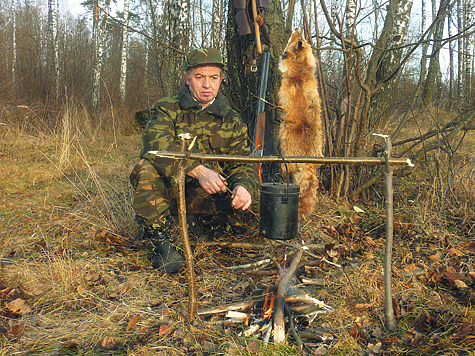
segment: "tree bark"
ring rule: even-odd
[[[101,78],[103,61],[104,47],[104,42],[106,23],[106,17],[103,10],[104,6],[104,0],[97,0],[96,2],[94,22],[95,56],[94,72],[92,94],[92,107],[95,108],[100,104],[101,96]]]
[[[446,0],[441,0],[440,2],[438,14],[439,20],[435,27],[435,30],[433,34],[433,45],[426,79],[423,92],[423,97],[426,102],[430,102],[437,101],[441,95],[442,83],[440,67],[440,51],[442,47],[441,44],[446,16],[447,12],[445,8],[447,4]],[[434,15],[433,18],[437,16],[433,10]],[[432,0],[435,5],[436,0]]]
[[[404,44],[409,27],[409,22],[413,1],[411,0],[390,0],[384,26],[381,34],[378,40],[368,65],[366,76],[366,84],[374,93],[371,98],[371,104],[368,118],[364,117],[362,119],[363,123],[366,123],[363,132],[359,131],[357,141],[357,145],[361,143],[362,138],[368,129],[372,129],[378,124],[385,125],[387,121],[387,113],[392,101],[392,95],[394,91],[394,79],[389,79],[397,69],[398,71],[403,49],[399,48]]]
[[[226,46],[228,58],[227,69],[227,81],[223,87],[224,92],[233,107],[237,109],[249,129],[249,138],[254,136],[257,107],[257,99],[259,88],[261,56],[256,55],[254,49],[254,34],[242,36],[237,32],[236,17],[238,10],[234,8],[234,1],[228,1],[228,22],[226,36]],[[270,62],[266,101],[271,104],[266,104],[266,127],[273,126],[274,133],[273,137],[277,137],[276,132],[278,126],[280,111],[277,107],[277,94],[281,81],[281,75],[278,65],[279,59],[288,40],[284,32],[284,20],[280,0],[270,0],[269,6],[261,9],[261,16],[266,27],[271,41],[271,45],[264,45],[263,50],[270,52]],[[264,154],[266,155],[275,153],[276,143],[266,135],[265,149]],[[263,166],[263,176],[273,175],[266,170],[273,168]],[[257,71],[252,71],[253,64],[257,67]]]
[[[215,48],[219,48],[219,35],[220,31],[219,24],[220,24],[219,19],[219,11],[220,7],[219,0],[213,0],[212,9],[212,14],[211,35],[211,46]]]
[[[119,83],[120,81],[119,93],[119,97],[122,102],[125,103],[126,97],[126,90],[127,68],[127,64],[128,42],[128,36],[129,14],[129,0],[124,0],[124,20],[125,25],[122,29],[122,40],[121,63],[120,76]]]

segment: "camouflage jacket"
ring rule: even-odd
[[[191,152],[196,153],[233,155],[250,155],[250,149],[248,144],[247,127],[238,114],[227,105],[223,94],[219,92],[214,101],[202,110],[200,103],[193,98],[188,89],[188,85],[184,85],[179,91],[177,97],[160,99],[151,107],[151,118],[142,137],[143,144],[140,157],[147,159],[161,175],[165,176],[171,180],[177,175],[179,160],[147,155],[147,151],[181,151],[181,142],[178,134],[189,133],[192,138],[198,137]],[[232,191],[237,185],[243,185],[255,199],[257,193],[259,180],[255,163],[224,162],[201,162],[197,160],[188,160],[186,170],[186,174],[200,164],[213,169],[225,177],[229,187]]]

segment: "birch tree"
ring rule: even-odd
[[[101,98],[101,78],[103,61],[104,47],[104,42],[106,23],[106,16],[103,10],[105,4],[104,0],[95,0],[94,17],[94,39],[95,59],[93,72],[92,103],[92,107],[97,107],[100,102]]]
[[[60,94],[60,59],[59,46],[60,40],[59,36],[60,32],[60,22],[61,24],[59,13],[59,0],[56,0],[55,20],[55,24],[53,33],[54,41],[54,61],[55,75],[54,73],[55,79],[55,97],[58,101]]]
[[[220,25],[220,1],[218,0],[213,0],[212,8],[211,39],[211,46],[215,48],[219,48]]]
[[[169,52],[167,71],[167,96],[173,95],[177,90],[181,82],[181,75],[177,75],[182,72],[182,55],[186,52],[187,48],[185,44],[184,38],[189,29],[189,23],[187,24],[189,20],[189,1],[187,0],[182,1],[178,0],[168,0],[168,10],[169,36]]]
[[[122,102],[125,102],[126,96],[126,88],[127,66],[128,40],[129,13],[129,0],[124,0],[124,19],[123,19],[125,26],[122,27],[122,39],[121,62],[120,77],[119,84],[120,82],[119,89],[119,97]]]
[[[14,91],[16,87],[16,73],[15,71],[17,59],[17,49],[16,28],[16,11],[15,0],[12,0],[11,4],[12,6],[12,55],[11,74],[11,78],[13,86]]]

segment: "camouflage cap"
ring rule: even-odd
[[[187,70],[197,65],[208,64],[216,64],[224,67],[224,62],[223,57],[220,51],[216,49],[212,48],[200,48],[202,49],[197,49],[190,52],[184,57],[184,69]]]

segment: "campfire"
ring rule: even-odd
[[[289,332],[298,345],[300,342],[299,332],[308,328],[319,314],[330,312],[334,309],[323,302],[311,296],[302,288],[293,286],[292,280],[305,247],[302,247],[292,261],[290,267],[280,270],[280,278],[275,285],[267,287],[266,294],[250,300],[197,311],[201,315],[224,313],[226,318],[225,322],[242,324],[244,328],[241,334],[246,337],[253,335],[260,337],[266,344],[272,337],[274,343],[279,344],[286,342],[286,336]]]

